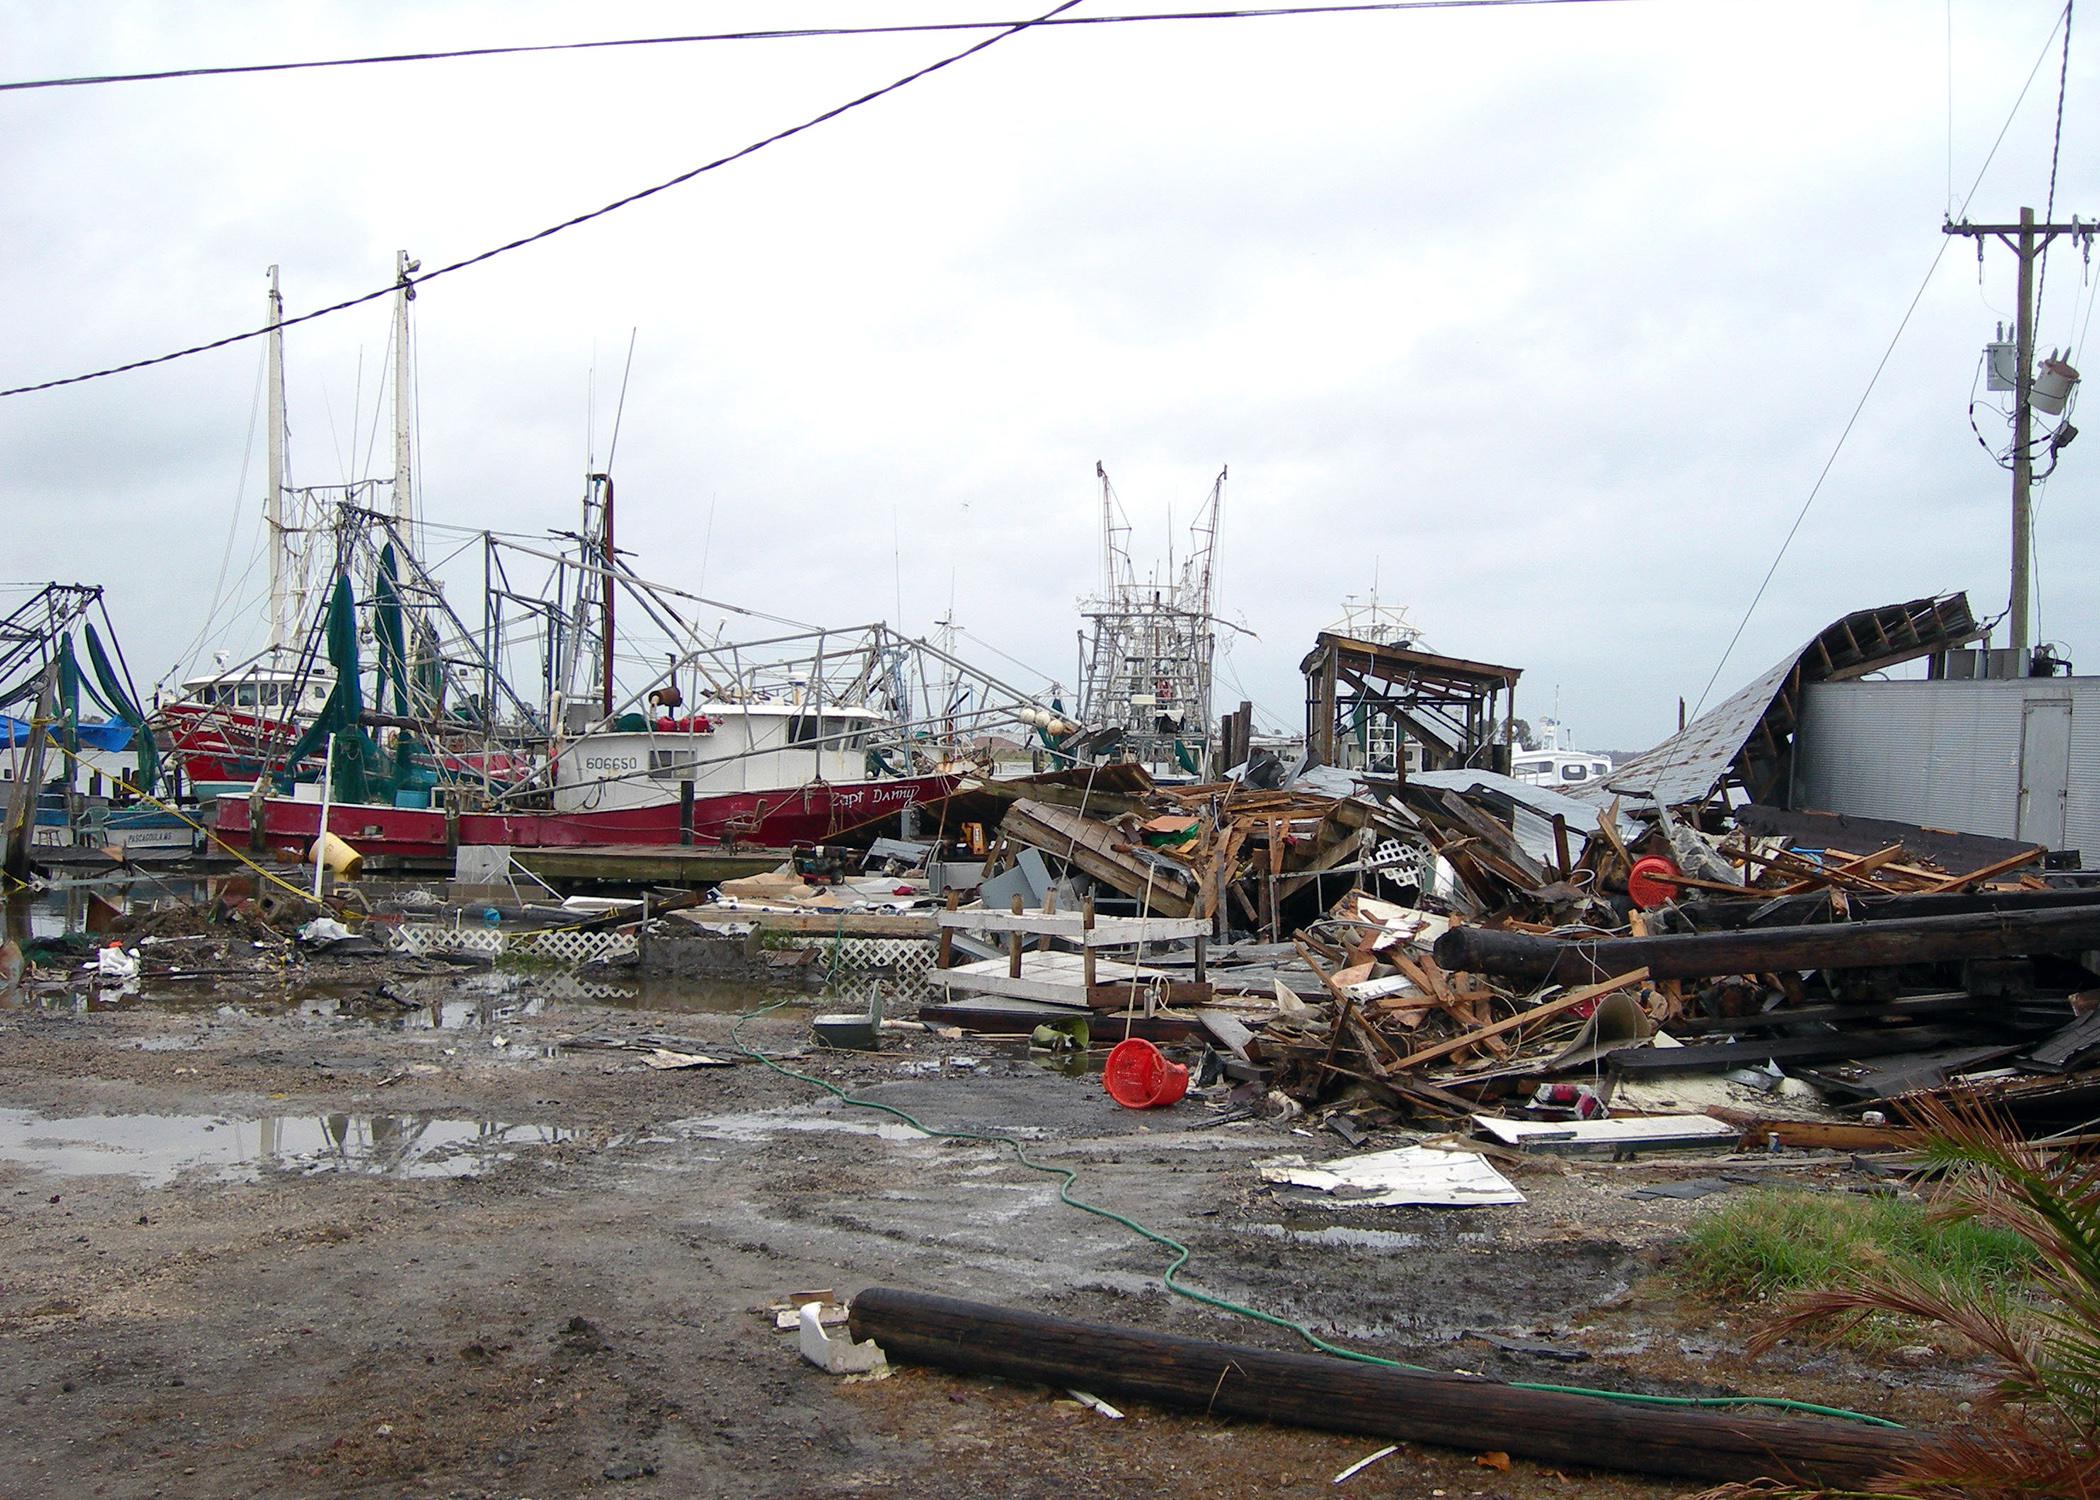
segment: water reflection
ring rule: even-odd
[[[576,1137],[572,1128],[415,1114],[329,1113],[315,1116],[281,1115],[246,1121],[205,1115],[126,1115],[50,1118],[12,1109],[0,1111],[0,1159],[66,1176],[123,1175],[157,1187],[184,1173],[202,1172],[220,1180],[249,1180],[268,1172],[293,1174],[348,1173],[403,1178],[469,1176],[523,1148],[552,1145]]]

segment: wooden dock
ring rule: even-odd
[[[789,851],[776,849],[725,850],[712,846],[672,844],[582,847],[516,847],[512,852],[513,865],[543,880],[633,886],[692,886],[766,873],[789,861]]]

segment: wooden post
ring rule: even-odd
[[[1265,901],[1268,929],[1268,938],[1271,943],[1280,941],[1279,933],[1280,927],[1278,884],[1282,869],[1285,839],[1289,825],[1288,818],[1271,818],[1268,823],[1268,870]]]
[[[1090,997],[1096,981],[1096,952],[1091,942],[1091,935],[1095,925],[1095,913],[1094,894],[1089,890],[1084,899],[1082,909],[1082,963],[1083,983]]]
[[[953,928],[943,925],[938,932],[937,966],[942,969],[953,967]],[[945,910],[952,913],[959,909],[959,893],[951,889],[946,893]]]
[[[1207,937],[1199,935],[1194,940],[1194,965],[1193,976],[1196,982],[1201,983],[1207,982]]]
[[[1753,1411],[1667,1407],[1516,1387],[1474,1377],[1368,1365],[1329,1356],[1236,1345],[1130,1328],[1101,1325],[877,1286],[855,1295],[848,1324],[855,1340],[875,1339],[891,1360],[1130,1397],[1220,1417],[1290,1424],[1447,1446],[1469,1452],[1500,1451],[1548,1463],[1715,1480],[1745,1480],[1776,1473],[1807,1484],[1852,1488],[1928,1452],[1933,1439],[1921,1432]]]
[[[691,847],[695,841],[694,816],[694,782],[690,778],[681,780],[679,790],[679,841],[682,846]]]
[[[1017,928],[1008,936],[1009,977],[1018,979],[1021,975],[1024,943],[1024,934]],[[1021,895],[1017,893],[1011,899],[1011,913],[1018,917],[1023,911],[1023,903]]]

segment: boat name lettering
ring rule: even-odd
[[[835,790],[833,794],[834,805],[844,810],[857,810],[864,807],[905,806],[915,805],[920,791],[916,786],[876,786],[846,790]]]

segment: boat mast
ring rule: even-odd
[[[615,594],[614,487],[611,474],[593,476],[602,483],[602,589],[602,711],[609,719],[614,709]]]
[[[289,535],[284,514],[286,436],[282,322],[283,313],[278,265],[270,266],[266,326],[268,330],[266,359],[268,408],[266,526],[268,532],[270,645],[273,655],[290,646],[290,595],[293,567]]]
[[[411,377],[409,304],[417,294],[410,276],[420,269],[420,261],[411,259],[405,250],[397,252],[397,293],[395,309],[394,349],[395,355],[393,406],[395,469],[393,492],[393,516],[405,538],[414,521],[413,470],[411,435]]]

